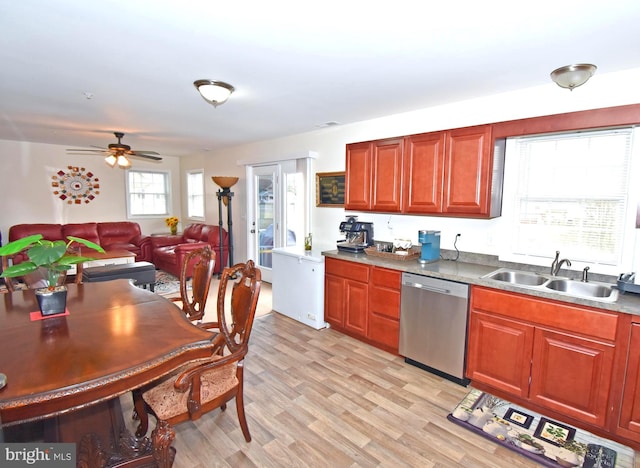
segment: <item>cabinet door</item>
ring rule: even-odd
[[[372,210],[376,211],[391,212],[399,212],[401,203],[402,167],[403,143],[403,139],[380,140],[373,143],[372,180]]]
[[[369,142],[350,144],[346,146],[345,195],[345,209],[350,210],[371,210],[371,204],[372,152],[372,144]]]
[[[476,215],[480,216],[489,214],[491,194],[492,160],[491,126],[477,126],[447,131],[445,164],[444,173],[444,189],[443,212]]]
[[[584,338],[563,332],[559,332],[537,327],[535,333],[531,380],[530,401],[558,411],[588,423],[604,427],[610,389],[615,351],[615,345]]]
[[[368,284],[350,280],[345,280],[344,287],[344,328],[352,332],[362,336],[366,336],[367,324],[368,302]]]
[[[498,317],[472,310],[470,316],[468,345],[467,376],[473,381],[482,382],[496,388],[520,397],[526,398],[528,394],[529,380],[533,345],[534,327],[518,321]]]
[[[344,289],[345,279],[331,275],[325,275],[325,290],[324,311],[325,321],[334,327],[340,328],[344,326],[344,312],[345,308],[344,303]]]
[[[444,165],[445,131],[411,136],[405,139],[403,162],[403,200],[402,211],[408,213],[440,213],[442,209],[443,175]]]
[[[620,421],[619,426],[636,434],[631,435],[635,440],[640,440],[640,325],[636,324],[632,324],[631,329],[631,334],[625,382],[623,393]]]

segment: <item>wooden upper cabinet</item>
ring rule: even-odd
[[[369,142],[348,144],[346,150],[345,209],[350,210],[391,212],[400,212],[401,201],[403,138],[396,138]]]
[[[404,188],[403,197],[402,211],[408,213],[440,213],[442,209],[443,177],[445,146],[445,132],[434,132],[410,136],[405,138],[404,151],[403,183]]]
[[[345,209],[350,210],[384,212],[398,212],[412,214],[427,214],[490,218],[501,214],[504,142],[492,142],[492,125],[486,125],[445,131],[420,134],[405,137],[349,144],[346,148],[346,178]]]
[[[376,141],[372,143],[372,200],[371,209],[374,211],[391,212],[399,212],[401,207],[403,150],[403,138]]]
[[[346,149],[345,194],[345,209],[350,210],[369,210],[371,206],[372,155],[372,145],[370,141],[361,143],[347,144]]]
[[[490,215],[492,171],[493,168],[491,126],[487,125],[451,130],[447,132],[444,174],[443,213],[475,215]]]

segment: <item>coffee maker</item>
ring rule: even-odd
[[[440,241],[441,231],[419,230],[418,236],[418,240],[421,245],[421,255],[419,259],[419,263],[424,264],[436,261],[440,259]]]
[[[364,249],[373,245],[373,223],[369,222],[361,222],[357,221],[357,217],[348,217],[346,221],[341,222],[339,228],[341,233],[345,235],[345,239],[337,242],[337,246],[338,250],[356,253],[364,252]]]

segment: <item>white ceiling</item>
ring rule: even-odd
[[[550,83],[549,72],[562,65],[585,62],[599,66],[595,75],[640,67],[640,0],[540,0],[526,3],[512,0],[454,0],[450,2],[353,0],[310,2],[303,0],[242,1],[178,0],[0,0],[0,139],[59,144],[75,148],[114,143],[113,131],[125,131],[123,142],[135,148],[175,156],[316,130],[326,122],[350,123],[466,99]],[[237,90],[226,103],[214,109],[197,94],[192,82],[203,77],[231,83]]]

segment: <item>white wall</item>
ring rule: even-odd
[[[111,221],[127,221],[125,189],[125,171],[107,166],[100,155],[67,155],[64,146],[0,140],[0,167],[2,171],[0,183],[0,198],[3,202],[0,217],[0,227],[4,244],[8,239],[8,230],[10,226],[23,223],[73,223]],[[93,173],[99,179],[100,193],[90,204],[70,205],[53,194],[52,176],[60,170],[68,171],[68,166],[77,166]],[[166,156],[160,164],[136,160],[132,160],[136,168],[167,170],[171,172],[172,192],[177,195],[173,200],[173,213],[180,218],[180,164],[178,158]],[[140,223],[143,233],[167,231],[163,218],[133,220]]]
[[[563,89],[551,82],[543,86],[400,114],[353,124],[327,128],[288,137],[222,149],[183,159],[181,168],[201,166],[205,169],[205,179],[210,180],[211,175],[236,175],[242,179],[233,190],[241,195],[234,203],[235,260],[240,261],[246,258],[246,238],[247,232],[244,201],[244,168],[237,165],[282,159],[288,155],[296,156],[313,151],[318,153],[314,172],[342,171],[345,167],[345,144],[354,142],[545,115],[630,104],[640,103],[640,68],[624,72],[607,74],[597,74],[585,85],[573,91]],[[390,240],[396,237],[408,238],[417,244],[417,230],[422,229],[442,230],[442,247],[451,250],[456,233],[463,234],[457,245],[463,251],[496,254],[506,232],[505,219],[483,220],[438,217],[357,213],[362,221],[374,221],[375,239]],[[312,229],[314,244],[334,245],[339,236],[338,225],[347,213],[341,208],[316,207],[312,214]],[[218,222],[217,207],[207,205],[207,222]],[[207,203],[214,201],[215,186],[212,181],[207,187]]]

